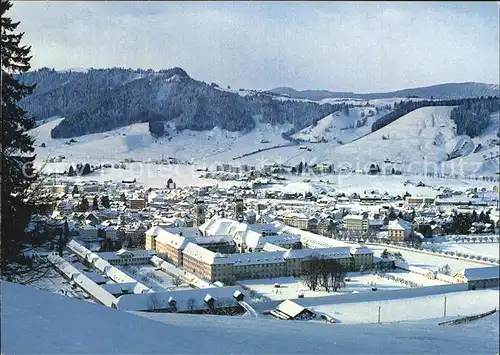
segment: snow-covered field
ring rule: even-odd
[[[462,316],[490,311],[495,308],[499,309],[499,299],[500,293],[498,288],[496,289],[485,289],[473,291],[466,291],[419,297],[365,302],[323,305],[313,307],[314,310],[327,314],[343,323],[376,323],[378,319],[378,307],[381,306],[381,322],[395,322],[421,320],[432,318],[438,318],[444,316],[444,298],[446,297],[447,306],[446,311],[447,316]]]
[[[177,285],[174,284],[174,278],[168,274],[160,270],[156,270],[154,266],[148,265],[132,265],[127,267],[119,266],[116,267],[138,281],[157,292],[162,292],[171,290],[182,289],[188,289],[192,287],[183,282],[181,284]]]
[[[464,254],[473,255],[484,256],[492,258],[500,258],[500,252],[499,243],[437,243],[434,244],[426,244],[424,248],[431,250],[438,250],[458,252]]]
[[[397,282],[378,277],[373,274],[368,274],[350,273],[346,276],[352,280],[345,283],[346,287],[336,292],[327,292],[323,290],[311,291],[299,278],[287,277],[268,279],[250,280],[238,281],[238,283],[256,292],[258,296],[263,296],[271,300],[281,300],[298,298],[298,294],[303,294],[305,298],[311,297],[326,296],[338,294],[346,294],[354,292],[373,292],[371,287],[377,287],[378,291],[390,290],[406,288],[407,287]],[[273,284],[277,283],[281,286],[277,289]]]
[[[113,163],[126,158],[146,161],[150,159],[160,160],[162,156],[191,161],[201,166],[212,166],[217,163],[249,164],[260,165],[273,162],[295,164],[303,160],[311,165],[317,162],[333,162],[336,167],[347,166],[354,170],[367,169],[374,161],[382,167],[386,159],[392,161],[387,166],[405,171],[422,172],[431,167],[436,171],[469,175],[478,174],[495,174],[498,170],[498,159],[485,160],[491,153],[498,154],[498,147],[490,144],[498,123],[498,115],[493,115],[493,122],[483,135],[472,140],[466,136],[456,136],[454,122],[449,118],[452,107],[427,107],[413,111],[376,132],[370,133],[368,123],[364,126],[352,129],[342,129],[356,124],[360,117],[359,109],[353,109],[353,114],[347,117],[340,113],[323,118],[316,127],[310,127],[298,133],[302,138],[324,136],[332,139],[326,143],[307,143],[311,151],[294,146],[265,151],[236,160],[232,158],[267,147],[289,143],[280,136],[291,125],[274,126],[258,122],[256,129],[247,134],[223,131],[216,128],[210,131],[197,132],[189,131],[176,132],[174,128],[169,128],[170,136],[154,140],[149,133],[147,124],[135,124],[111,131],[74,138],[77,143],[69,143],[69,139],[52,139],[49,131],[63,119],[54,119],[34,129],[31,133],[36,139],[38,164],[49,157],[66,156],[67,162]],[[456,149],[461,151],[466,157],[445,162],[447,155]],[[480,142],[484,148],[476,153],[471,153]],[[339,145],[339,140],[347,144]],[[363,138],[352,141],[366,134]],[[44,142],[45,148],[39,147]]]
[[[281,354],[300,353],[405,354],[409,353],[434,354],[493,354],[498,352],[499,342],[498,338],[499,320],[497,314],[470,324],[450,327],[439,326],[434,321],[373,325],[368,324],[356,325],[339,324],[333,325],[234,317],[169,314],[134,314],[70,299],[24,286],[2,282],[2,322],[1,333],[3,354],[72,354],[76,353],[97,354],[139,353],[216,354]],[[457,304],[463,305],[460,312],[485,310],[498,299],[498,291],[488,290],[469,292],[470,296],[459,295],[455,298],[450,296],[450,312],[455,312]],[[417,303],[403,303],[394,312],[412,312],[440,317],[439,308],[443,299],[429,298],[430,305],[436,303],[435,312],[431,311],[424,299]],[[333,312],[335,317],[345,322],[350,318],[355,320],[354,309],[349,310],[342,305],[332,305],[324,311]],[[388,321],[391,308],[383,306],[382,321]],[[358,316],[363,313],[365,318],[376,317],[368,307],[364,312],[358,311]],[[481,301],[480,305],[473,308],[472,304]]]
[[[439,267],[449,264],[452,275],[466,268],[475,268],[488,266],[484,264],[472,261],[468,261],[451,257],[447,257],[439,255],[423,253],[415,251],[396,248],[391,248],[390,246],[370,245],[370,247],[374,252],[374,256],[380,256],[380,253],[385,249],[392,252],[400,252],[401,254],[408,264],[433,271],[437,271]]]

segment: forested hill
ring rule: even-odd
[[[291,98],[302,99],[307,99],[315,101],[330,98],[346,98],[370,100],[374,99],[391,98],[409,98],[436,99],[444,100],[493,96],[500,97],[499,85],[474,82],[468,82],[464,83],[451,83],[441,84],[425,87],[405,89],[391,92],[373,93],[335,92],[324,90],[306,90],[300,91],[286,87],[276,88],[268,91],[278,94],[285,95]]]
[[[337,105],[274,99],[274,95],[261,92],[241,93],[221,89],[215,83],[209,84],[193,79],[181,67],[158,71],[148,70],[135,70],[119,68],[105,69],[92,69],[86,72],[60,72],[52,69],[44,68],[36,71],[25,73],[19,79],[28,84],[37,84],[33,94],[25,98],[21,104],[34,119],[41,120],[54,116],[66,117],[63,121],[52,130],[52,138],[66,138],[102,132],[140,122],[149,122],[154,134],[162,135],[164,122],[174,122],[177,129],[206,130],[217,127],[231,131],[247,132],[255,128],[255,117],[272,124],[283,124],[288,122],[298,129],[302,128],[335,111],[341,109],[343,104]]]

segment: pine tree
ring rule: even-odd
[[[93,199],[92,210],[98,210],[99,208],[98,198],[96,194]]]
[[[91,169],[90,165],[89,163],[85,163],[84,168],[83,166],[82,176],[90,174],[92,172]]]
[[[72,165],[70,167],[67,175],[71,177],[76,175],[75,171]]]
[[[66,219],[63,226],[63,237],[65,242],[68,242],[69,236],[69,227],[68,222]]]
[[[104,208],[109,209],[110,207],[110,203],[109,196],[105,195],[101,197],[101,204]]]
[[[72,195],[80,194],[79,193],[78,186],[76,185],[73,186]]]
[[[1,38],[0,42],[2,99],[1,104],[2,117],[1,121],[2,129],[1,151],[2,163],[1,173],[2,187],[1,214],[2,218],[1,229],[1,242],[2,250],[0,258],[0,270],[4,278],[24,283],[31,281],[33,277],[25,278],[26,274],[35,272],[37,267],[34,263],[24,257],[22,252],[23,244],[27,243],[25,229],[32,213],[40,212],[47,208],[47,201],[40,199],[40,189],[29,189],[39,178],[32,165],[35,158],[32,154],[34,150],[34,139],[26,132],[35,127],[35,123],[19,105],[20,100],[32,93],[34,86],[24,85],[15,79],[15,75],[26,72],[30,70],[30,46],[20,45],[24,33],[16,33],[19,23],[6,16],[7,11],[13,6],[8,0],[0,0],[1,18]]]
[[[86,196],[83,196],[78,206],[77,205],[77,210],[80,212],[87,212],[89,208],[89,204],[88,200]]]

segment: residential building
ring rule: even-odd
[[[132,198],[127,201],[127,207],[132,210],[141,210],[147,207],[147,200],[144,198]]]
[[[78,228],[79,238],[80,240],[85,241],[94,241],[98,239],[98,229],[94,226],[90,224],[84,224]]]
[[[399,218],[390,222],[388,226],[388,239],[391,241],[396,241],[400,242],[408,240],[413,231],[413,227],[411,223]]]
[[[369,228],[368,227],[368,218],[364,215],[356,215],[350,214],[348,215],[347,215],[343,218],[344,222],[344,227],[349,231],[361,233],[367,233]]]

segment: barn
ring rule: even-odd
[[[275,310],[270,312],[270,314],[279,319],[288,320],[302,320],[315,318],[315,314],[310,310],[290,300],[285,300],[277,306]]]
[[[497,266],[492,266],[490,267],[468,268],[463,270],[455,275],[454,278],[457,283],[468,283],[469,289],[486,288],[492,288],[500,286],[500,268]]]

